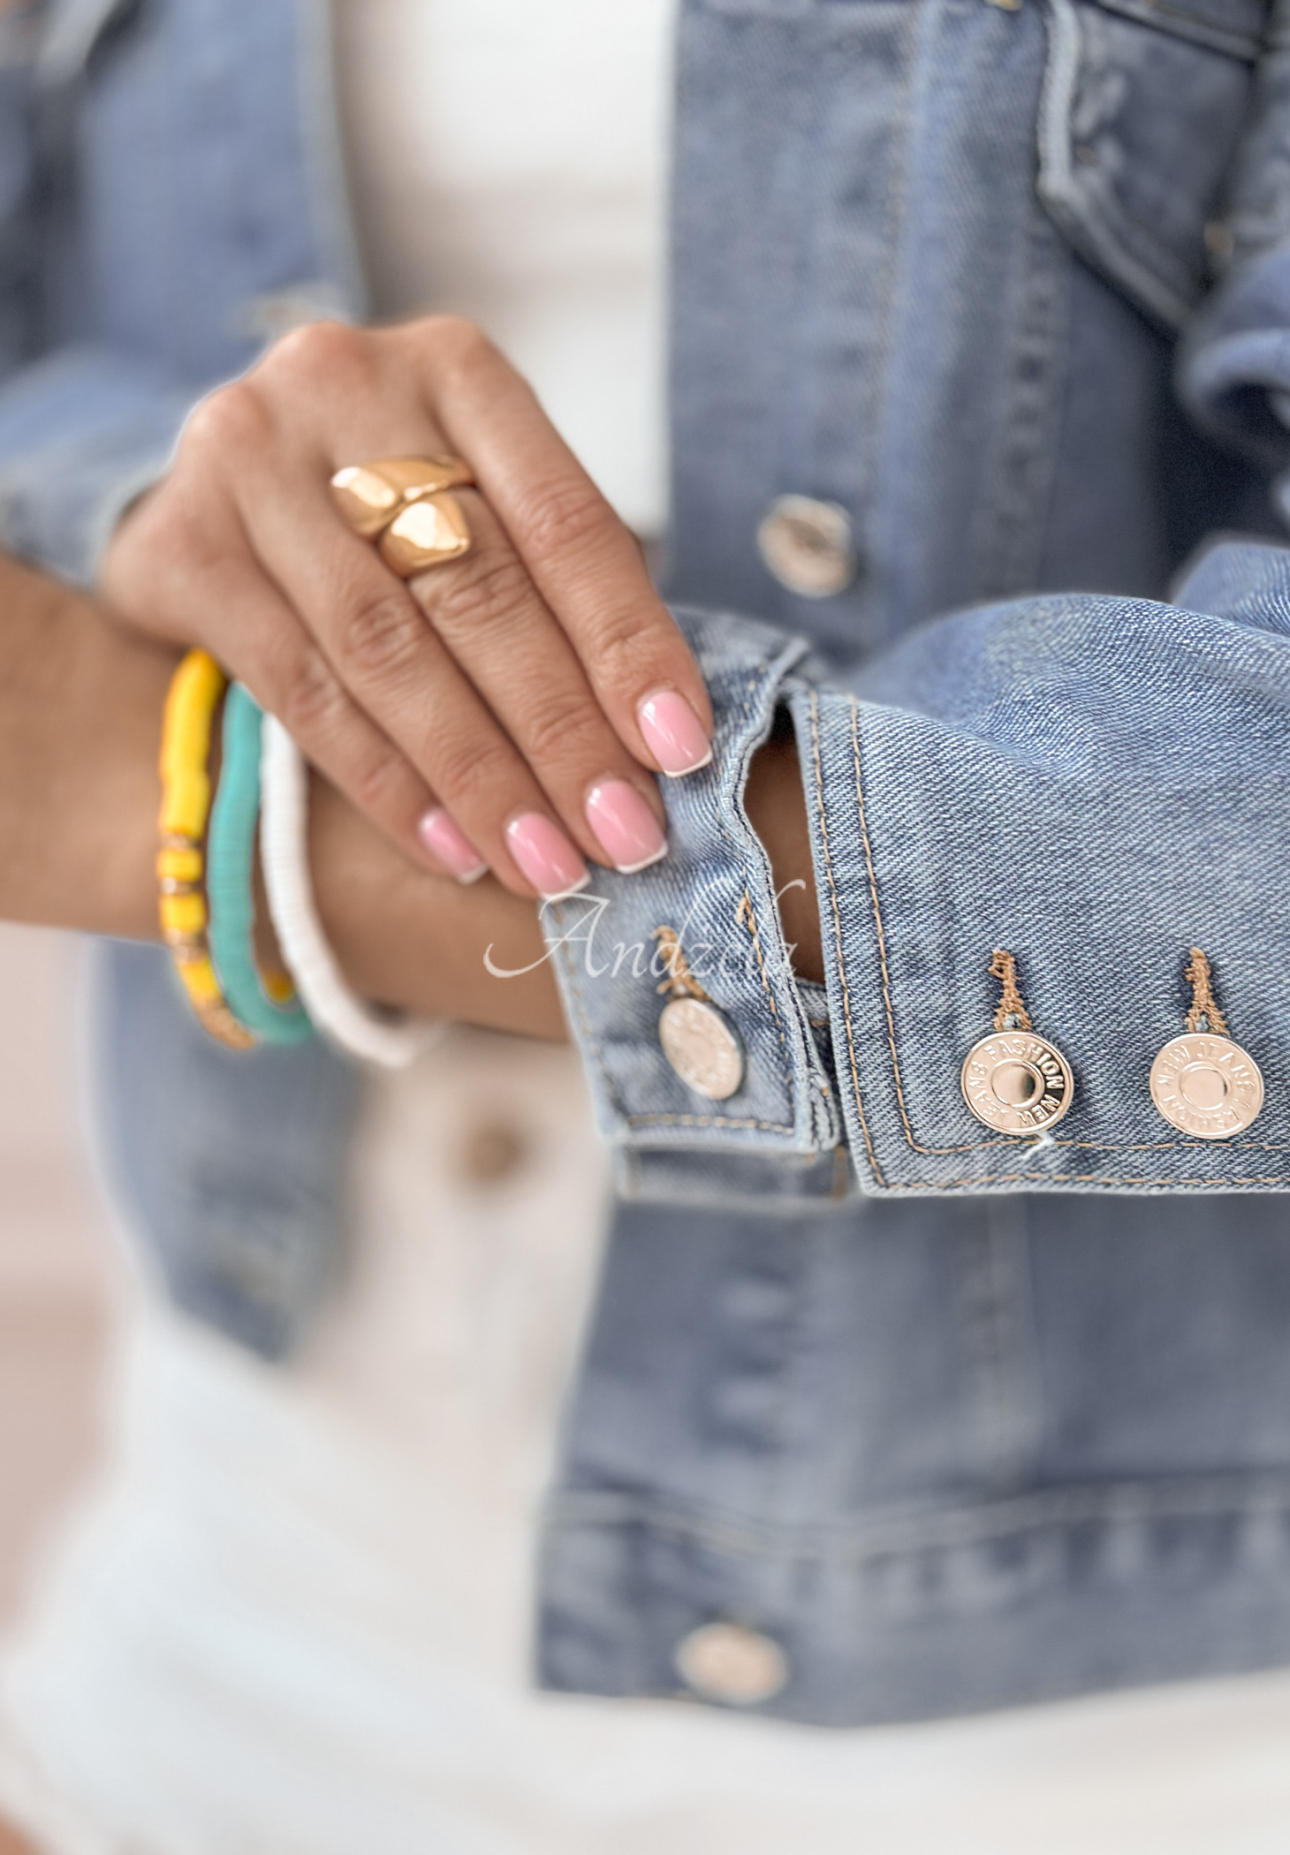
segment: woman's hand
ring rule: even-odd
[[[0,917],[147,940],[158,938],[155,856],[159,792],[157,752],[164,698],[177,660],[170,650],[122,633],[83,595],[0,554]],[[315,894],[325,927],[351,983],[371,999],[421,1012],[555,1039],[565,1034],[555,978],[535,909],[489,880],[465,890],[413,867],[323,780],[316,780],[310,806],[310,848]],[[791,735],[777,735],[754,759],[746,801],[782,886],[806,879],[785,898],[785,926],[798,945],[797,970],[818,978],[819,942],[805,813]],[[503,980],[484,961],[491,946],[495,965],[522,976]],[[262,966],[282,963],[266,941]],[[260,905],[256,929],[267,928],[267,909]]]
[[[105,558],[102,589],[117,613],[152,636],[204,646],[286,725],[306,755],[402,850],[464,881],[489,866],[515,895],[567,893],[586,876],[584,856],[622,868],[650,862],[664,850],[663,809],[647,767],[676,775],[704,762],[712,720],[703,681],[683,639],[651,585],[638,547],[547,420],[530,388],[472,324],[437,317],[377,332],[319,323],[289,334],[244,377],[206,398],[187,423],[171,472],[123,517]],[[341,520],[328,486],[336,469],[375,458],[450,453],[466,458],[479,488],[456,490],[475,538],[471,552],[404,583]]]

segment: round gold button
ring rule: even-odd
[[[1074,1078],[1067,1060],[1054,1045],[1030,1031],[1002,1031],[982,1039],[968,1053],[961,1070],[961,1090],[968,1107],[979,1120],[996,1131],[1021,1136],[1038,1133],[1054,1125],[1067,1111],[1073,1098]]]
[[[657,1031],[665,1055],[673,1070],[687,1086],[705,1098],[721,1101],[735,1094],[741,1085],[744,1073],[744,1056],[739,1039],[721,1011],[709,1002],[689,997],[671,1000],[662,1010]]]
[[[1164,1118],[1181,1131],[1200,1139],[1227,1139],[1249,1127],[1262,1109],[1263,1079],[1254,1059],[1234,1041],[1216,1034],[1196,1032],[1175,1037],[1160,1050],[1151,1068],[1149,1084],[1153,1101]]]
[[[698,1628],[684,1637],[675,1650],[675,1665],[685,1684],[700,1697],[735,1705],[753,1705],[771,1699],[787,1684],[789,1670],[784,1652],[773,1639],[744,1625],[718,1621]]]

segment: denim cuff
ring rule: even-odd
[[[855,694],[792,677],[786,689],[797,732],[813,842],[839,1101],[844,1112],[851,1162],[865,1194],[1085,1191],[1125,1193],[1286,1191],[1290,1186],[1290,1098],[1285,1059],[1290,987],[1272,871],[1281,828],[1290,676],[1290,552],[1229,543],[1208,553],[1179,592],[1178,606],[1075,593],[971,610],[914,633],[859,676]],[[1149,1079],[1160,1051],[1183,1033],[1194,997],[1185,972],[1193,946],[1212,959],[1217,998],[1236,1041],[1263,1073],[1265,1099],[1254,1123],[1222,1139],[1184,1131],[1157,1108]],[[992,1031],[1002,995],[991,965],[995,948],[1013,953],[1033,1031],[1060,1050],[1074,1078],[1068,1113],[1043,1130],[1009,1135],[977,1120],[960,1087],[965,1055]]]
[[[591,890],[542,910],[572,1032],[581,1046],[601,1131],[618,1150],[620,1186],[630,1197],[734,1200],[776,1205],[834,1201],[852,1188],[849,1171],[833,1157],[842,1135],[834,1091],[784,944],[769,861],[744,812],[742,798],[751,757],[768,736],[787,677],[806,647],[758,624],[682,610],[677,613],[707,680],[716,716],[713,762],[693,775],[661,782],[668,815],[670,853],[661,863],[629,877],[599,871]],[[744,1056],[742,1082],[727,1100],[710,1100],[690,1087],[665,1056],[658,1033],[668,987],[667,931],[676,936],[689,973],[738,1039]]]
[[[169,383],[154,370],[101,347],[65,349],[23,369],[0,389],[0,545],[85,587],[93,584],[103,551],[119,518],[131,501],[166,471],[185,419],[203,389]]]

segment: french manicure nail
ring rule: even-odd
[[[512,855],[525,876],[546,900],[556,900],[577,892],[589,883],[590,875],[584,860],[559,827],[542,815],[528,812],[512,820],[506,827],[505,836]]]
[[[623,780],[607,780],[593,788],[586,799],[585,812],[588,823],[613,865],[622,873],[634,873],[660,860],[667,852],[667,840],[645,800],[633,786]]]
[[[426,849],[449,869],[459,883],[467,885],[479,880],[489,868],[443,808],[434,808],[421,818],[417,826],[418,835]]]
[[[712,748],[704,729],[687,701],[674,691],[662,690],[648,697],[639,705],[637,715],[642,734],[664,773],[672,777],[679,777],[697,770],[712,761]]]

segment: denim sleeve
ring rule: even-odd
[[[144,364],[103,345],[61,349],[16,371],[0,385],[0,546],[81,584],[91,584],[104,546],[126,505],[166,470],[183,421],[203,389],[178,386]]]
[[[1260,462],[1272,475],[1274,496],[1283,516],[1290,518],[1290,0],[1273,0],[1251,118],[1231,174],[1222,215],[1209,223],[1205,235],[1219,280],[1186,331],[1179,352],[1178,378],[1182,399],[1198,424],[1225,444]]]
[[[665,862],[553,908],[548,928],[568,1011],[627,1195],[784,1208],[828,1205],[847,1193],[1252,1191],[1290,1188],[1290,939],[1279,902],[1287,840],[1284,770],[1290,751],[1290,551],[1228,543],[1202,560],[1175,606],[1089,594],[1035,598],[953,616],[909,637],[847,688],[816,674],[800,647],[750,622],[679,613],[711,682],[719,721],[713,766],[666,788],[673,851]],[[814,989],[794,984],[765,856],[740,803],[748,765],[781,704],[792,711],[811,823],[827,973],[827,1027],[815,1024]],[[1232,1035],[1259,1063],[1267,1094],[1257,1121],[1229,1141],[1190,1138],[1156,1110],[1147,1083],[1155,1053],[1181,1032],[1190,997],[1183,975],[1191,946],[1207,953]],[[1071,1111],[1047,1133],[1014,1139],[974,1119],[959,1089],[965,1052],[990,1031],[999,993],[989,965],[995,947],[1014,952],[1034,1029],[1062,1049],[1076,1077]],[[743,1085],[720,1103],[696,1095],[666,1059],[657,1033],[667,975],[657,929],[675,931],[694,975],[744,1047]]]

